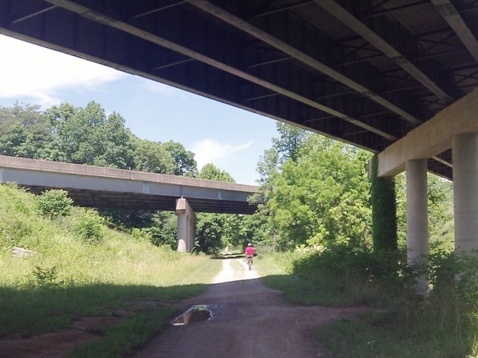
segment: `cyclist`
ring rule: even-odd
[[[246,260],[250,259],[251,261],[251,266],[253,263],[253,257],[255,253],[255,249],[252,243],[248,243],[247,247],[245,249],[245,254]]]

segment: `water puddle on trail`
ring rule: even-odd
[[[209,310],[207,305],[194,305],[185,312],[172,321],[172,325],[177,326],[190,324],[196,322],[209,320],[212,316],[211,311]]]

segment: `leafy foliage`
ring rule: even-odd
[[[134,138],[133,141],[135,150],[134,151],[134,169],[136,170],[164,174],[175,174],[175,163],[173,158],[169,154],[161,145],[160,143],[153,142],[137,138]]]
[[[129,131],[124,126],[124,119],[116,113],[106,116],[104,109],[94,101],[87,104],[86,108],[76,108],[68,104],[63,104],[58,107],[53,107],[45,112],[52,132],[56,134],[56,145],[64,155],[65,161],[73,163],[115,167],[124,169],[132,167],[133,163],[132,154],[132,148]]]
[[[72,199],[68,197],[68,192],[64,190],[55,190],[46,191],[36,198],[37,207],[40,213],[44,216],[53,219],[58,217],[67,216],[70,212],[73,203]]]
[[[199,174],[198,178],[203,179],[218,181],[225,182],[231,182],[231,183],[235,182],[231,175],[225,171],[221,170],[215,166],[211,163],[207,163],[209,164],[204,165]]]
[[[103,228],[103,221],[101,217],[94,211],[90,209],[85,209],[77,222],[74,227],[74,231],[79,238],[85,243],[90,244],[97,244],[101,243],[104,237]]]
[[[39,106],[16,104],[10,108],[0,107],[0,155],[28,157],[38,159],[42,159],[49,156],[50,147],[49,144],[52,139],[51,133],[49,130],[47,121],[41,112]]]
[[[225,224],[229,215],[210,213],[198,213],[196,216],[196,234],[194,251],[199,252],[203,252],[208,254],[215,253],[224,247],[226,243],[225,237],[228,236],[228,230]],[[228,172],[225,172],[210,163],[202,167],[198,178],[203,179],[228,182],[235,182]]]
[[[35,265],[30,278],[29,284],[33,286],[40,287],[44,287],[62,285],[63,283],[58,277],[58,273],[59,269],[58,265],[54,265],[50,267],[44,267],[37,265]]]
[[[153,225],[146,229],[150,236],[150,242],[157,246],[160,246],[164,245],[168,246],[172,249],[177,249],[177,219],[175,213],[171,212],[158,212],[153,215]]]
[[[191,151],[187,151],[182,144],[173,141],[169,141],[162,144],[162,146],[167,153],[174,159],[175,165],[174,175],[179,175],[191,177],[197,177],[198,173],[196,161],[194,159],[194,155]]]
[[[284,251],[302,245],[320,246],[337,244],[358,245],[368,245],[367,239],[370,235],[369,230],[370,224],[369,183],[367,179],[366,163],[369,157],[368,153],[344,145],[323,137],[311,135],[303,145],[301,151],[301,156],[294,161],[289,159],[282,164],[279,171],[272,174],[265,185],[268,191],[266,195],[268,200],[261,210],[269,215],[269,219],[273,230],[280,234],[277,246]]]
[[[22,105],[18,104],[11,108],[0,107],[0,154],[38,159],[129,169],[174,175],[197,176],[197,166],[192,152],[186,150],[181,144],[170,141],[166,143],[153,142],[136,137],[125,126],[125,119],[119,114],[114,112],[108,116],[98,103],[91,101],[85,108],[75,107],[67,103],[51,107],[41,113],[39,106]],[[101,214],[105,216],[110,225],[123,228],[142,227],[153,225],[154,212],[141,210],[136,211],[126,210],[102,210]],[[56,214],[51,197],[42,199],[39,205],[43,211],[52,217],[61,213]],[[169,228],[163,233],[159,233],[157,228],[153,236],[157,242],[171,242]]]
[[[279,133],[279,138],[273,138],[273,145],[277,152],[279,156],[279,162],[283,163],[289,160],[296,162],[302,154],[301,153],[304,144],[307,140],[310,134],[307,131],[296,126],[292,126],[286,123],[278,122],[277,125],[277,129]]]
[[[267,232],[267,222],[265,216],[258,214],[252,215],[224,215],[224,226],[222,240],[224,246],[241,247],[245,247],[249,243],[266,243],[270,244],[269,238]]]
[[[376,154],[371,161],[371,202],[372,200],[373,244],[374,250],[383,251],[395,251],[397,248],[397,217],[396,210],[395,187],[393,178],[380,178],[377,176],[378,158]]]
[[[165,174],[193,176],[197,176],[197,166],[192,152],[188,151],[180,144],[171,141],[163,144],[140,139],[133,135],[125,126],[125,120],[121,115],[115,112],[107,116],[101,105],[93,101],[84,108],[75,107],[67,103],[51,107],[42,112],[38,106],[22,105],[18,104],[11,108],[0,107],[0,154],[81,164],[86,164],[124,169],[132,169]]]
[[[433,243],[440,243],[446,245],[451,250],[454,236],[454,222],[453,218],[454,214],[453,207],[453,193],[452,182],[429,173],[427,183],[428,208],[429,218],[429,241]]]
[[[224,228],[224,215],[208,213],[198,213],[197,215],[196,234],[195,251],[199,251],[208,254],[216,253],[218,251],[223,248],[223,244],[222,237]]]

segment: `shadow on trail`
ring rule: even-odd
[[[226,259],[233,259],[244,258],[244,253],[241,253],[240,252],[236,253],[220,254],[212,256],[211,259],[217,259],[221,260]],[[255,253],[254,256],[255,258],[257,255],[257,253]]]
[[[25,337],[44,332],[67,328],[74,319],[84,316],[101,316],[114,314],[115,311],[132,312],[154,310],[160,308],[180,307],[182,309],[180,302],[186,299],[191,300],[210,289],[228,292],[232,295],[237,294],[241,295],[248,290],[249,279],[242,281],[237,281],[208,284],[179,285],[167,287],[160,287],[140,285],[111,285],[107,284],[73,285],[50,285],[31,287],[14,288],[10,287],[0,287],[0,339],[13,334]],[[171,317],[176,313],[172,312]]]
[[[0,339],[13,334],[25,337],[44,332],[67,328],[74,319],[85,316],[101,316],[114,315],[116,311],[125,313],[127,315],[138,312],[144,312],[162,309],[169,310],[171,315],[174,315],[173,305],[183,299],[197,295],[205,291],[209,285],[201,284],[181,285],[166,287],[159,287],[139,285],[120,285],[94,284],[77,286],[70,285],[66,286],[45,286],[25,288],[0,287]]]
[[[210,320],[219,321],[226,317],[243,317],[244,311],[258,306],[271,304],[280,294],[264,286],[254,272],[247,271],[245,266],[237,270],[242,279],[206,284],[178,285],[167,287],[160,287],[140,285],[111,285],[107,284],[73,285],[50,285],[18,288],[0,287],[0,356],[6,352],[11,356],[34,357],[36,353],[42,355],[42,349],[51,349],[65,344],[61,353],[43,355],[51,357],[61,357],[68,351],[86,342],[108,339],[109,332],[119,325],[127,324],[136,320],[131,333],[140,337],[132,343],[125,340],[123,344],[128,352],[148,343],[152,337],[172,324],[173,319],[193,305],[207,305],[211,312]],[[111,325],[78,328],[78,322],[84,322],[85,318],[103,322],[108,321]],[[72,340],[71,336],[64,338],[54,335],[68,332],[81,336],[81,342]],[[46,345],[44,332],[50,332],[50,346]],[[29,353],[23,354],[27,348]]]
[[[244,256],[244,254],[238,253],[232,253],[230,254],[216,255],[211,257],[211,259],[223,260],[226,259],[232,259],[243,258]]]

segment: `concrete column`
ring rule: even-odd
[[[456,251],[468,252],[478,248],[478,133],[464,133],[452,136],[453,176],[454,202],[454,206],[455,248]]]
[[[412,263],[422,255],[428,255],[428,213],[427,192],[427,164],[426,160],[411,160],[406,162],[406,194],[407,204],[407,239],[408,253],[407,258],[409,263]]]
[[[410,264],[426,264],[427,260],[426,256],[429,254],[428,235],[428,214],[427,191],[427,163],[424,158],[419,160],[410,160],[406,162],[407,224],[407,262]],[[428,283],[425,276],[419,276],[417,283],[417,293],[421,295],[427,294],[428,288]]]
[[[194,244],[195,228],[195,214],[185,198],[179,198],[176,203],[176,214],[178,218],[177,223],[177,252],[190,252],[192,249]]]

